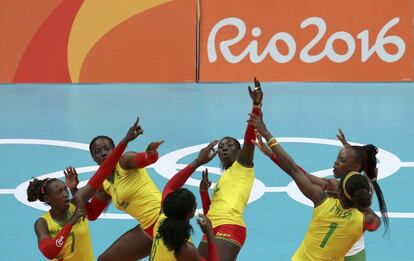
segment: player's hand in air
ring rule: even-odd
[[[144,133],[144,132],[140,125],[139,124],[139,117],[137,117],[137,119],[134,124],[130,127],[125,136],[123,139],[123,140],[125,143],[129,143],[131,141],[135,139],[140,135]]]
[[[251,98],[253,102],[253,105],[258,106],[260,106],[262,102],[263,97],[263,93],[262,91],[260,82],[258,81],[256,77],[254,77],[254,82],[255,86],[253,90],[252,89],[249,85],[248,87],[249,93]]]
[[[202,192],[207,192],[210,187],[212,183],[211,182],[208,178],[208,169],[206,169],[202,171],[202,178],[200,182],[199,189]]]
[[[74,191],[77,190],[77,185],[79,184],[78,175],[74,167],[68,166],[64,171],[65,179],[65,183],[66,185],[70,191]]]
[[[199,164],[197,165],[202,165],[207,163],[213,159],[216,156],[217,152],[218,151],[213,148],[220,142],[217,140],[215,140],[205,147],[206,148],[201,149],[197,158],[196,161]]]

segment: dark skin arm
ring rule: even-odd
[[[255,145],[250,143],[244,143],[238,158],[238,162],[247,167],[251,167],[253,166],[253,162]],[[253,90],[250,86],[248,88],[250,97],[251,97],[253,104],[253,106],[261,106],[263,97],[263,93],[262,91],[260,82],[255,78],[254,77],[254,82],[255,86]]]
[[[34,225],[36,236],[37,234],[38,242],[46,238],[50,238],[50,233],[49,233],[47,224],[45,219],[41,218],[38,218]]]
[[[309,178],[314,185],[317,185],[321,187],[326,191],[332,194],[333,195],[335,195],[335,193],[338,189],[339,182],[335,179],[327,179],[318,177],[310,174],[298,166],[304,174],[309,175]],[[255,143],[260,150],[264,154],[270,158],[272,158],[274,155],[272,151],[263,141],[262,137],[258,132],[257,134]],[[338,132],[337,137],[344,147],[351,146],[346,140],[346,139],[341,129],[339,129]]]
[[[256,141],[254,141],[256,145],[260,150],[264,154],[270,158],[272,158],[274,155],[273,151],[263,142],[262,136],[258,133],[256,133]],[[328,183],[326,179],[320,178],[312,175],[302,169],[301,170],[304,174],[309,175],[308,179],[309,178],[313,184],[323,187],[325,187],[327,184]]]
[[[194,170],[195,170],[202,165],[207,163],[211,161],[217,154],[217,151],[213,147],[217,145],[218,141],[214,140],[208,145],[204,148],[200,150],[198,157],[189,164],[192,168]],[[170,180],[166,185],[163,190],[162,195],[162,200],[161,204],[167,196],[167,195],[180,188],[181,188],[181,186],[185,184],[185,183],[189,177],[189,176],[185,175],[184,177],[182,171],[180,171],[170,179]]]
[[[187,241],[186,245],[181,248],[180,251],[178,258],[178,261],[200,261],[201,258],[199,254],[197,249],[192,243],[188,242]]]
[[[292,177],[295,182],[303,194],[314,203],[315,206],[319,205],[327,196],[322,187],[313,184],[308,175],[304,175],[295,162],[283,149],[280,144],[271,147],[272,151],[279,160],[282,167],[287,174]],[[261,116],[251,115],[249,120],[255,127],[258,133],[264,137],[268,141],[274,136],[268,130]]]
[[[79,183],[78,179],[78,175],[75,168],[74,168],[70,166],[65,169],[64,173],[65,177],[65,183],[71,192],[73,197],[77,192],[78,190],[77,186]],[[102,188],[101,190],[100,190],[96,193],[95,197],[108,204],[110,203],[111,199],[110,195],[106,193]],[[74,198],[71,199],[72,203],[76,203],[75,202]]]

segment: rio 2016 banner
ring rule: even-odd
[[[195,63],[196,51],[196,0],[39,0],[0,0],[0,83],[40,82],[44,83],[113,82],[194,82],[196,75]]]
[[[244,0],[210,0],[201,2],[200,61],[200,81],[206,82],[241,81],[251,81],[254,75],[263,81],[413,81],[413,41],[412,28],[413,18],[413,0],[401,0],[397,2],[386,0],[349,0],[345,1],[317,0],[312,1],[294,0],[287,1],[273,0],[252,1]]]

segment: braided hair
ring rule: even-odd
[[[382,218],[385,228],[384,234],[389,234],[389,221],[386,203],[381,189],[377,181],[377,162],[376,155],[378,151],[377,147],[371,144],[363,146],[351,146],[351,148],[355,153],[356,158],[357,162],[361,167],[361,171],[364,171],[371,182],[375,191],[379,205]]]
[[[57,180],[56,178],[47,178],[42,180],[35,178],[33,178],[33,180],[29,182],[29,185],[27,189],[27,198],[29,202],[33,202],[37,200],[41,201],[46,203],[44,197],[47,193],[48,187],[51,183]]]

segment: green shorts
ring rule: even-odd
[[[356,254],[351,256],[346,256],[344,259],[344,261],[366,261],[366,253],[364,248],[363,250]]]

